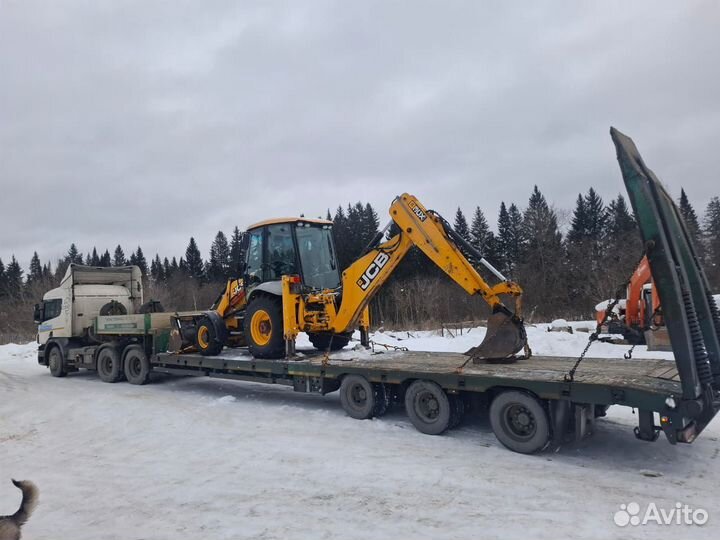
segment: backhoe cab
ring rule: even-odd
[[[522,290],[493,267],[438,214],[425,208],[413,195],[404,194],[395,199],[390,208],[391,221],[373,240],[364,254],[341,273],[338,266],[330,221],[295,218],[268,220],[249,227],[246,236],[246,259],[242,278],[231,279],[210,310],[202,313],[179,314],[177,320],[184,350],[198,350],[205,355],[217,355],[224,346],[246,346],[256,358],[278,358],[295,355],[295,339],[300,332],[307,332],[314,346],[321,350],[337,350],[347,345],[354,330],[359,328],[362,344],[369,345],[369,303],[413,245],[421,250],[451,278],[471,295],[480,294],[493,310],[484,342],[466,353],[477,361],[511,359],[524,348],[529,353],[525,331],[519,313]],[[487,285],[470,259],[490,270],[500,282],[494,286]],[[502,303],[500,295],[510,295],[516,298],[515,314]],[[384,242],[385,234],[393,222],[401,231]]]

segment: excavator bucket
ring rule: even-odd
[[[486,335],[481,344],[468,350],[465,354],[471,357],[474,363],[511,363],[517,360],[514,355],[524,349],[527,344],[527,335],[523,324],[523,320],[511,312],[504,306],[499,306],[488,319]]]

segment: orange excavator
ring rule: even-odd
[[[602,329],[603,334],[620,334],[631,344],[647,344],[649,350],[671,350],[669,339],[665,326],[659,296],[652,277],[648,258],[644,256],[633,274],[627,289],[626,299],[620,301],[608,316]],[[607,309],[611,301],[607,299],[596,306],[596,318],[599,325],[604,320]]]

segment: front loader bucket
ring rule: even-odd
[[[499,362],[504,361],[508,363],[515,361],[514,355],[525,348],[527,343],[527,336],[522,320],[503,306],[495,310],[488,320],[486,335],[481,344],[468,350],[465,354],[471,357],[475,363],[492,362]]]

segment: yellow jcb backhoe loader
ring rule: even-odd
[[[321,350],[337,350],[347,345],[354,330],[359,328],[362,344],[369,345],[369,303],[412,247],[419,248],[450,277],[471,295],[481,295],[492,309],[485,340],[467,353],[476,360],[509,359],[524,348],[528,352],[526,335],[520,313],[521,288],[494,268],[437,213],[426,209],[413,195],[403,194],[395,199],[390,208],[391,221],[373,240],[363,255],[340,274],[336,257],[330,221],[299,218],[274,219],[255,224],[246,233],[246,258],[242,277],[230,280],[210,310],[202,313],[180,314],[178,320],[183,350],[198,350],[204,355],[217,355],[225,345],[233,347],[247,345],[252,355],[258,358],[278,358],[295,355],[295,339],[300,332],[307,332],[314,346]],[[468,257],[485,266],[500,281],[492,287],[482,278]],[[505,294],[515,297],[515,313],[511,312],[499,298]],[[388,240],[383,239],[392,222],[401,231]]]

